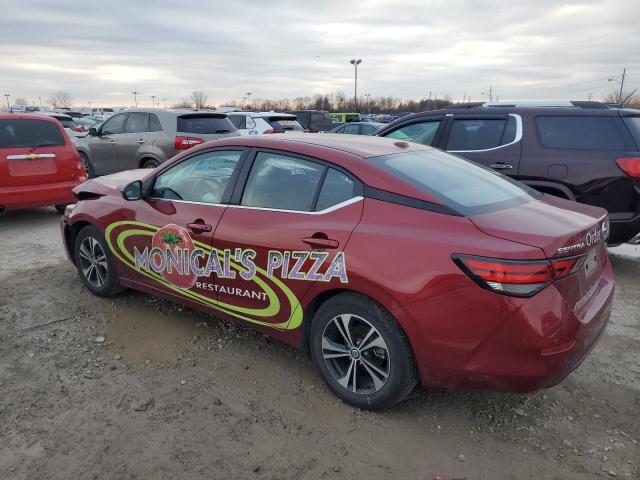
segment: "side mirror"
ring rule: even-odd
[[[130,183],[123,188],[122,193],[123,198],[128,201],[134,201],[142,199],[142,183],[139,179]]]
[[[88,131],[88,134],[91,136],[98,136],[98,132],[96,128],[94,127],[90,127]]]

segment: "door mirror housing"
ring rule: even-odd
[[[98,130],[94,127],[90,127],[88,131],[88,135],[93,136],[99,136]]]
[[[141,180],[137,180],[128,184],[123,188],[122,193],[123,198],[128,201],[134,201],[142,199],[143,186]]]

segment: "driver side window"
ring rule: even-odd
[[[157,177],[151,197],[156,198],[213,204],[221,203],[224,194],[229,185],[229,180],[238,167],[243,151],[237,150],[233,151],[211,151],[196,155],[182,162]]]
[[[123,128],[127,114],[121,114],[119,115],[115,115],[105,122],[101,129],[101,135],[107,135],[118,134],[122,133]]]

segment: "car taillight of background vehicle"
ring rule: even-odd
[[[453,260],[474,282],[484,289],[503,294],[520,297],[531,297],[556,280],[563,278],[577,271],[583,263],[584,255],[553,260],[519,261],[462,255],[454,255]]]
[[[285,133],[285,130],[274,129],[271,129],[264,131],[264,134],[272,134],[281,133]]]
[[[176,150],[185,150],[190,148],[196,145],[204,143],[205,141],[204,139],[196,137],[189,137],[177,136],[175,139],[175,146]]]
[[[640,157],[624,157],[616,159],[617,164],[622,171],[629,176],[635,178],[640,178]]]
[[[82,126],[77,126],[70,129],[75,132],[82,133],[86,131],[84,127]]]

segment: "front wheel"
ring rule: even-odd
[[[310,332],[310,338],[312,359],[325,381],[334,393],[345,402],[364,409],[377,410],[392,406],[406,397],[417,385],[418,375],[414,357],[408,340],[394,318],[381,306],[370,298],[354,293],[342,293],[330,299],[320,307],[314,317]]]
[[[100,231],[94,225],[89,225],[81,229],[76,239],[74,251],[75,257],[75,261],[80,277],[87,288],[93,293],[99,296],[107,297],[115,295],[122,292],[124,288],[120,286],[113,258]]]

